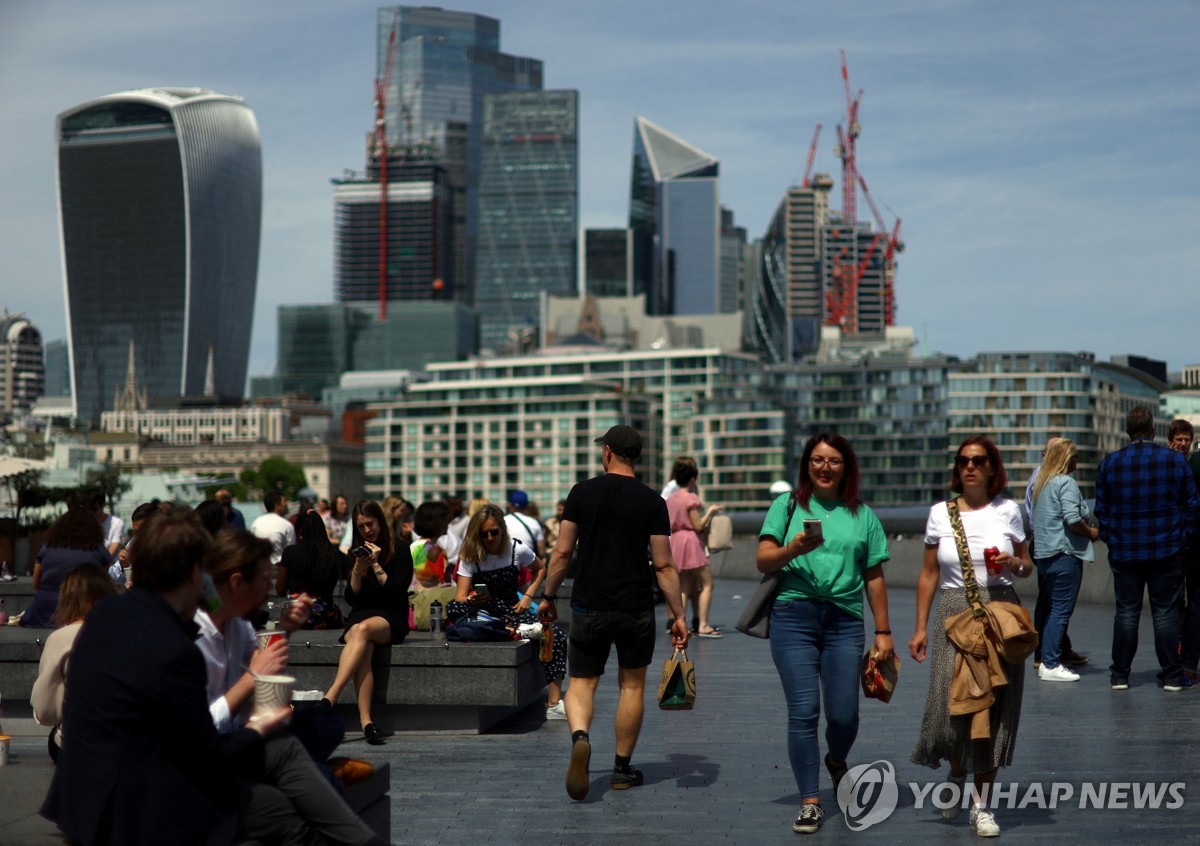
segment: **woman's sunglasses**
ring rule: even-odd
[[[956,457],[956,463],[959,468],[965,468],[969,465],[973,465],[976,469],[981,469],[987,465],[989,461],[989,456],[968,456],[960,455]]]
[[[495,529],[491,530],[483,530],[480,532],[482,539],[488,539],[500,536],[501,532],[499,529]]]

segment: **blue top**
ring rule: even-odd
[[[1095,512],[1100,524],[1101,539],[1108,545],[1110,560],[1122,562],[1154,561],[1170,558],[1182,550],[1192,532],[1200,513],[1200,496],[1192,473],[1183,455],[1148,440],[1138,440],[1102,459],[1097,475]]]
[[[1085,561],[1094,561],[1093,545],[1089,537],[1072,531],[1068,527],[1081,521],[1087,522],[1091,515],[1078,484],[1074,478],[1067,474],[1061,474],[1048,480],[1043,487],[1033,509],[1031,520],[1037,545],[1037,559],[1047,559],[1062,554],[1067,554]]]

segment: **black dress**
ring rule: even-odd
[[[413,569],[410,551],[405,545],[393,550],[393,558],[380,564],[387,576],[386,584],[380,586],[371,568],[361,579],[361,588],[357,593],[353,590],[348,578],[345,591],[345,600],[352,610],[346,618],[346,629],[372,617],[382,617],[390,624],[393,644],[402,642],[409,631],[409,611],[408,590],[412,580]],[[344,632],[340,642],[344,642]]]

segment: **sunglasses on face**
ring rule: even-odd
[[[494,529],[490,530],[481,530],[481,537],[484,539],[489,539],[499,537],[502,532],[498,529]]]
[[[985,455],[968,456],[960,455],[956,457],[956,463],[959,468],[965,468],[969,465],[973,466],[978,469],[985,467],[989,462],[989,457]]]

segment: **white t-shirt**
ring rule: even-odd
[[[251,526],[252,533],[258,537],[270,541],[272,545],[271,561],[273,565],[277,565],[282,557],[283,551],[286,546],[296,543],[295,529],[287,519],[273,512],[267,512],[255,519]]]
[[[544,533],[538,520],[526,514],[509,513],[504,519],[510,537],[531,547],[536,551],[537,543],[544,540]]]
[[[207,672],[206,692],[209,702],[210,714],[218,733],[225,733],[239,727],[242,723],[241,716],[231,714],[224,694],[244,675],[243,665],[249,666],[250,660],[256,648],[256,639],[253,627],[248,621],[238,618],[228,621],[223,631],[217,629],[207,611],[197,610],[194,620],[201,630],[196,643],[204,658]]]
[[[487,556],[482,562],[476,563],[460,559],[457,570],[458,575],[474,578],[477,574],[498,570],[508,566],[514,562],[518,568],[530,566],[536,558],[536,553],[530,546],[519,539],[514,539],[514,551],[504,552]]]
[[[996,498],[985,507],[974,511],[959,510],[978,584],[989,586],[1013,585],[1012,573],[1006,566],[999,575],[987,576],[984,554],[985,548],[994,547],[1007,554],[1014,553],[1014,544],[1024,542],[1025,536],[1020,506],[1012,500]],[[964,588],[962,570],[946,503],[942,502],[931,507],[925,534],[925,546],[936,546],[941,576],[940,586],[944,588]]]
[[[100,524],[105,537],[104,544],[106,550],[115,543],[119,545],[123,538],[125,527],[124,521],[114,515],[110,515]],[[116,554],[115,552],[112,557],[114,561],[119,553],[119,547]]]
[[[660,495],[665,500],[667,499],[680,488],[677,482],[672,478],[663,488]]]

